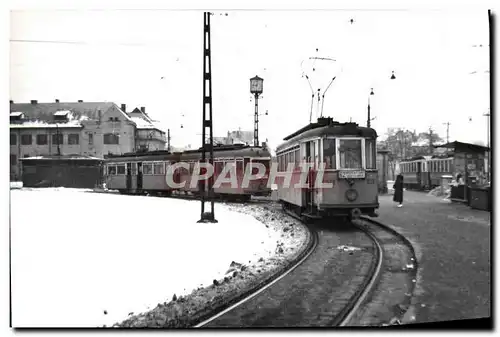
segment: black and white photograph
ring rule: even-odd
[[[319,328],[342,329],[492,329],[492,146],[492,56],[495,10],[488,6],[462,7],[396,8],[306,8],[210,7],[209,3],[196,8],[99,7],[63,8],[38,6],[10,9],[7,47],[10,145],[9,174],[9,320],[11,329],[187,329]]]

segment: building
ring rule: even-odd
[[[22,181],[24,187],[60,187],[83,188],[93,188],[101,182],[102,159],[89,156],[73,155],[54,155],[50,156],[43,156],[22,158]]]
[[[237,131],[229,131],[227,132],[227,136],[223,137],[213,137],[214,140],[214,144],[219,144],[228,145],[241,143],[251,145],[253,145],[254,140],[254,136],[253,131],[241,131],[241,129]]]
[[[29,103],[18,103],[10,102],[10,172],[11,180],[19,179],[22,173],[19,158],[59,155],[80,155],[101,158],[108,154],[119,154],[136,151],[140,149],[161,150],[165,148],[166,139],[165,132],[156,127],[151,119],[146,113],[144,107],[127,113],[125,104],[118,105],[112,102],[83,102],[83,101],[64,103],[57,100],[53,103],[41,103],[33,100]]]

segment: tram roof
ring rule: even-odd
[[[377,134],[375,130],[371,128],[359,126],[357,123],[348,122],[342,123],[335,121],[330,117],[322,117],[315,123],[311,123],[286,137],[283,140],[287,141],[298,136],[303,137],[311,137],[323,135],[332,135],[336,136],[345,135],[350,135],[369,138],[376,138]]]

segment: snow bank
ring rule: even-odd
[[[247,264],[234,261],[230,264],[224,278],[214,279],[211,286],[196,289],[186,296],[182,297],[175,296],[172,300],[160,303],[152,310],[138,315],[134,315],[125,321],[115,325],[117,327],[131,327],[135,328],[146,327],[180,328],[190,327],[213,315],[213,311],[220,311],[237,302],[250,291],[261,286],[263,282],[269,282],[294,261],[299,260],[311,241],[309,232],[302,224],[287,216],[277,209],[276,205],[233,205],[229,209],[251,215],[263,222],[270,232],[274,233],[274,237],[280,237],[276,240],[274,252],[266,255],[254,253],[255,257],[259,256],[258,260],[249,260]]]
[[[23,187],[23,182],[21,181],[11,181],[10,184],[10,188],[13,189],[19,189]]]
[[[110,326],[127,318],[129,314],[143,312],[171,299],[173,295],[182,296],[195,289],[213,284],[213,280],[223,278],[230,264],[235,261],[251,265],[274,254],[282,233],[270,230],[251,215],[231,212],[228,207],[217,203],[214,209],[218,224],[199,223],[200,202],[163,198],[96,193],[85,193],[81,190],[65,188],[15,190],[11,191],[13,327],[83,327]]]

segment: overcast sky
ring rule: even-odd
[[[486,142],[486,119],[481,115],[489,109],[489,41],[487,9],[462,11],[247,11],[217,12],[211,18],[214,127],[215,135],[222,136],[229,130],[253,130],[253,103],[249,89],[249,79],[256,75],[264,78],[263,99],[259,100],[259,110],[270,114],[260,118],[260,141],[268,139],[274,149],[286,135],[309,123],[311,91],[303,73],[308,72],[314,89],[324,90],[333,76],[338,76],[326,93],[323,114],[341,121],[353,120],[365,126],[368,94],[373,86],[375,95],[371,97],[372,125],[382,135],[388,127],[407,128],[418,132],[427,131],[430,126],[445,139],[446,132],[445,122],[450,122],[450,140]],[[40,102],[67,101],[110,101],[127,104],[128,108],[145,106],[150,115],[171,131],[173,145],[200,144],[202,97],[203,12],[192,11],[108,11],[12,11],[11,20],[10,99],[20,103],[36,99]],[[317,61],[314,65],[308,57],[330,57],[337,61]],[[389,79],[393,70],[397,80]]]

